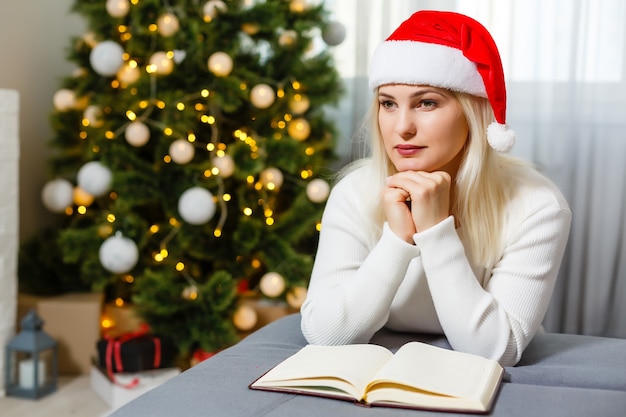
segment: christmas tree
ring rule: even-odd
[[[112,298],[130,301],[155,333],[171,336],[183,354],[197,348],[213,352],[237,341],[237,330],[245,330],[251,322],[239,308],[238,298],[250,293],[286,301],[296,309],[302,303],[311,270],[323,205],[327,196],[334,153],[334,125],[325,111],[338,100],[341,89],[328,47],[343,41],[342,25],[331,20],[323,5],[300,0],[177,0],[75,0],[74,11],[86,17],[89,33],[72,41],[69,57],[79,69],[65,79],[55,96],[51,118],[55,135],[50,144],[57,150],[51,161],[51,178],[41,193],[45,207],[60,214],[60,225],[45,236],[56,244],[54,251],[41,251],[39,257],[61,257],[60,274],[74,274],[59,280],[62,286],[85,285]],[[31,262],[22,261],[20,279],[32,280],[38,266],[50,268],[59,259]],[[52,245],[31,242],[23,247],[22,256]]]

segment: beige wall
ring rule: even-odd
[[[61,78],[71,73],[75,67],[66,58],[72,35],[81,35],[84,31],[85,25],[81,17],[71,12],[72,0],[0,0],[0,88],[19,90],[20,96],[20,181],[20,239],[22,240],[36,233],[53,220],[53,216],[43,207],[40,197],[41,188],[49,178],[45,161],[51,150],[46,146],[52,135],[48,117],[52,109],[52,96],[59,87]]]

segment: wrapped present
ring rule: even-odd
[[[148,326],[144,324],[138,331],[113,337],[106,337],[97,343],[99,366],[107,370],[110,380],[115,381],[114,373],[130,373],[171,367],[175,361],[176,349],[173,343],[170,339],[157,336],[150,334]]]

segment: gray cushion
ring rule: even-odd
[[[240,342],[147,393],[113,413],[111,417],[166,417],[177,416],[192,417],[219,416],[238,417],[259,416],[284,417],[305,416],[372,416],[372,410],[348,402],[287,394],[256,391],[247,388],[252,381],[306,344],[300,330],[300,316],[295,314],[273,322]],[[625,372],[623,371],[626,340],[622,340],[566,335],[540,335],[532,342],[518,367],[507,368],[507,376],[499,393],[493,412],[494,416],[522,416],[623,415],[626,405]],[[442,336],[401,334],[383,330],[371,341],[395,349],[410,339],[417,339],[445,347],[450,347]],[[443,415],[435,412],[379,408],[375,412],[376,416],[394,416]]]

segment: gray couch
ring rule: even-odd
[[[110,417],[190,417],[223,416],[232,417],[265,416],[271,417],[368,416],[439,416],[456,414],[385,408],[367,408],[348,402],[307,396],[249,390],[248,385],[259,376],[306,344],[300,330],[300,315],[294,314],[271,323],[243,340],[129,403],[113,413]],[[542,334],[535,336],[517,367],[507,367],[504,380],[492,411],[493,416],[595,416],[626,416],[626,340],[566,334]],[[393,350],[410,340],[419,340],[449,348],[446,339],[440,336],[405,334],[381,330],[371,342],[386,346]]]

